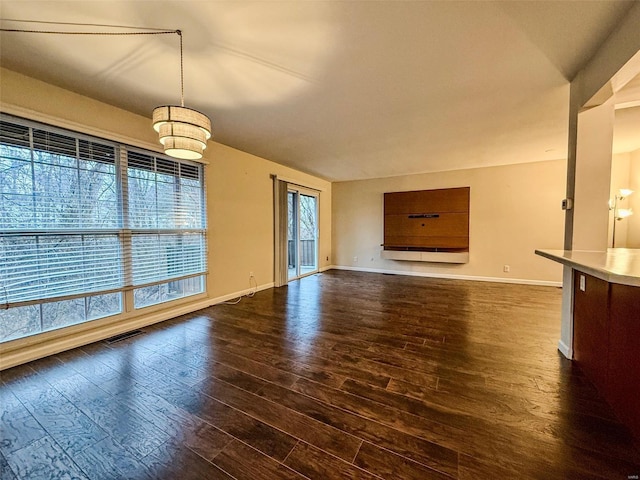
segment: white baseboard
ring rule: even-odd
[[[561,340],[559,340],[558,345],[558,349],[567,359],[572,360],[573,358],[573,353],[572,349],[568,346]]]
[[[205,298],[192,302],[183,303],[171,309],[148,313],[132,318],[125,318],[111,322],[107,319],[99,320],[48,332],[17,340],[13,344],[0,345],[0,370],[2,370],[54,354],[106,339],[110,337],[167,320],[243,296],[255,290],[260,291],[273,287],[273,282],[256,287],[240,291],[214,298]]]
[[[501,277],[491,277],[479,276],[461,275],[441,273],[422,272],[410,271],[392,270],[369,268],[333,265],[331,269],[387,274],[400,275],[415,276],[433,278],[461,280],[501,283],[520,284],[528,285],[545,286],[562,287],[562,282],[539,280],[507,278]]]
[[[264,284],[257,287],[247,289],[229,294],[211,299],[208,301],[210,302],[208,306],[212,306],[221,303],[241,297],[245,296],[252,292],[256,292],[268,289],[274,287],[274,282],[269,282],[271,283]]]

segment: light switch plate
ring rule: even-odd
[[[579,280],[579,290],[585,292],[586,290],[586,278],[584,275],[580,275]]]

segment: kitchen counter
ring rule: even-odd
[[[610,283],[632,286],[640,286],[640,249],[615,248],[604,251],[550,250],[535,250],[536,254],[595,277]]]
[[[640,363],[637,356],[640,351],[640,270],[640,249],[626,249],[619,248],[599,251],[536,250],[536,254],[568,266],[563,285],[563,309],[570,323],[568,344],[561,340],[560,347],[569,352],[568,358],[573,358],[609,404],[618,417],[628,426],[636,438],[640,441]]]

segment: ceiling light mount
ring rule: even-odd
[[[180,72],[181,98],[180,105],[165,105],[154,108],[152,115],[153,127],[159,135],[159,140],[163,147],[166,154],[175,158],[193,160],[200,160],[207,145],[207,140],[211,138],[211,121],[206,115],[196,110],[184,106],[184,72],[183,39],[181,30],[166,30],[142,27],[131,27],[111,25],[102,25],[69,23],[22,21],[29,23],[44,23],[51,24],[110,28],[111,30],[99,31],[45,30],[35,30],[0,28],[2,32],[72,35],[102,35],[111,36],[177,34],[180,40]],[[127,31],[114,31],[113,29],[127,29]]]

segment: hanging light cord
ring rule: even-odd
[[[0,32],[64,35],[115,36],[166,35],[177,34],[179,38],[180,56],[180,108],[176,105],[166,105],[154,108],[152,116],[154,130],[159,133],[161,143],[167,155],[177,158],[189,160],[198,160],[202,158],[207,141],[211,136],[211,121],[206,115],[193,109],[185,108],[184,93],[184,70],[183,39],[182,30],[168,30],[156,28],[116,25],[50,22],[10,19],[0,19],[0,25],[7,25],[3,22],[18,22],[30,24],[38,24],[38,28],[31,29],[21,28],[8,28],[0,27]]]
[[[183,56],[183,39],[181,30],[176,30],[175,33],[177,33],[179,37],[180,43],[180,65],[181,85],[181,106],[184,107],[184,79]]]
[[[52,34],[67,35],[80,35],[125,36],[146,35],[181,34],[181,30],[165,30],[149,29],[148,31],[128,32],[94,32],[54,30],[42,30],[24,29],[4,28],[0,28],[0,32],[21,33]],[[116,27],[119,28],[144,28],[142,27]],[[108,26],[112,28],[117,26]],[[91,27],[95,25],[87,25]]]
[[[41,22],[63,25],[82,25],[87,26],[119,28],[139,29],[144,31],[115,32],[77,31],[51,30],[17,29],[13,28],[0,28],[0,32],[19,33],[49,34],[64,35],[84,35],[107,36],[129,36],[152,35],[178,34],[180,41],[180,72],[181,94],[181,106],[184,107],[184,72],[183,49],[183,39],[181,30],[165,30],[142,27],[133,27],[112,25],[84,24],[48,22]]]

